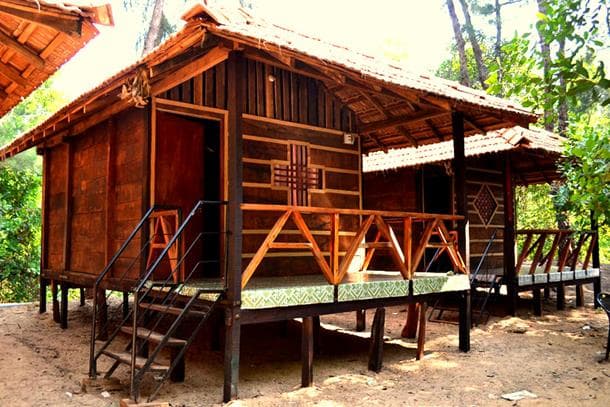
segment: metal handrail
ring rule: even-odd
[[[139,234],[142,228],[150,218],[153,213],[159,210],[180,209],[174,206],[164,205],[155,205],[150,208],[147,211],[143,216],[127,238],[113,256],[96,279],[93,286],[93,297],[92,301],[93,313],[93,318],[91,330],[90,351],[90,359],[89,374],[91,378],[95,378],[97,375],[95,363],[95,346],[97,322],[97,293],[100,285],[108,273],[114,266],[116,262],[120,257],[132,241],[135,236]]]

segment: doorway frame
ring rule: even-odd
[[[228,184],[226,176],[228,172],[228,111],[226,110],[156,97],[151,98],[150,131],[150,141],[149,170],[150,178],[148,188],[150,208],[155,205],[156,162],[157,142],[156,125],[157,115],[157,111],[204,120],[216,121],[219,125],[220,147],[220,154],[221,152],[219,173],[220,179],[220,200],[225,202],[229,200],[228,193]],[[226,279],[226,245],[227,243],[225,238],[226,234],[227,206],[222,204],[220,215],[220,235],[221,237],[219,246],[221,270],[221,278]]]

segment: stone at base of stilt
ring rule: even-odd
[[[102,378],[92,379],[88,377],[81,380],[81,390],[86,393],[96,393],[102,391],[118,391],[126,389],[121,383],[119,379],[115,378]]]
[[[153,402],[137,403],[134,401],[130,399],[122,399],[120,402],[119,407],[170,407],[169,403],[167,402]]]

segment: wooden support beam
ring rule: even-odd
[[[407,306],[407,316],[405,325],[401,333],[401,337],[409,339],[412,339],[416,337],[417,328],[418,324],[418,317],[420,309],[420,303],[409,303]]]
[[[21,72],[15,68],[10,65],[4,64],[0,64],[0,74],[20,86],[25,87],[27,84],[27,79],[23,77]],[[11,92],[6,91],[7,94]]]
[[[301,352],[302,365],[301,382],[301,387],[311,387],[313,384],[313,361],[314,351],[313,328],[313,317],[310,316],[302,318]]]
[[[468,352],[470,349],[470,330],[472,325],[471,320],[472,315],[471,312],[471,296],[470,289],[459,293],[459,347],[460,351],[464,352]]]
[[[129,311],[129,291],[123,291],[122,294],[123,298],[122,303],[122,314],[124,319],[127,318]]]
[[[419,323],[417,339],[417,349],[416,360],[421,360],[424,356],[424,352],[426,329],[426,322],[427,302],[422,302],[420,306],[419,317]]]
[[[170,74],[164,76],[157,81],[153,81],[151,85],[151,95],[156,96],[174,87],[187,80],[196,76],[222,62],[228,58],[229,54],[229,50],[218,45],[203,56],[194,60],[179,68]]]
[[[470,248],[468,232],[468,202],[466,190],[466,171],[464,137],[464,121],[462,113],[454,111],[451,116],[452,120],[452,130],[454,153],[453,165],[455,198],[456,206],[456,214],[465,218],[457,222],[458,226],[458,244],[461,255],[465,263],[467,271],[470,269]]]
[[[382,121],[370,123],[362,124],[358,130],[361,133],[368,133],[402,125],[407,125],[444,116],[446,116],[449,112],[441,111],[423,111],[415,114],[402,115],[390,118]]]
[[[384,327],[385,323],[385,308],[377,308],[374,317],[371,329],[371,333],[369,354],[368,369],[377,373],[381,371],[383,358]]]
[[[533,305],[534,315],[537,316],[541,316],[542,314],[542,306],[541,289],[537,287],[536,287],[532,289],[533,297]]]
[[[43,7],[38,7],[34,4],[27,6],[18,4],[8,1],[0,1],[0,13],[7,14],[18,17],[24,20],[51,28],[69,35],[81,34],[83,19],[82,17],[71,13],[64,13]]]
[[[503,172],[504,178],[503,185],[504,219],[503,244],[503,259],[504,275],[507,282],[508,304],[508,314],[515,315],[516,311],[518,295],[516,276],[515,253],[515,238],[514,179],[510,151],[504,154],[504,167]]]
[[[43,68],[45,64],[45,60],[42,58],[34,51],[25,45],[19,42],[11,35],[0,29],[0,42],[9,48],[14,50],[19,53],[26,58],[34,67],[39,68]]]
[[[227,222],[227,269],[225,278],[226,284],[225,333],[223,401],[228,402],[237,397],[238,393],[241,325],[240,314],[241,290],[242,278],[242,240],[243,220],[241,207],[243,199],[243,175],[242,158],[243,154],[242,109],[243,94],[242,77],[244,62],[243,54],[239,51],[233,51],[228,54],[227,69],[227,92],[228,114],[227,125],[228,141],[228,157],[223,158],[228,162],[227,171],[228,199]]]
[[[58,284],[55,280],[51,280],[52,303],[52,310],[53,318],[54,322],[59,323],[61,318],[60,317],[60,311],[58,297]]]
[[[356,313],[356,331],[359,332],[363,332],[366,328],[366,310],[362,309],[363,310],[357,310]]]
[[[584,289],[583,284],[577,284],[575,285],[576,303],[576,307],[580,307],[584,306]]]
[[[556,297],[557,295],[557,310],[564,310],[565,308],[565,287],[563,283],[562,283],[557,286]]]
[[[67,283],[61,283],[61,301],[60,322],[60,326],[63,330],[68,328],[68,295],[69,287]]]

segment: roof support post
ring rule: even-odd
[[[241,281],[242,265],[242,211],[241,206],[243,199],[242,179],[243,175],[242,161],[243,149],[242,118],[243,94],[242,87],[244,60],[242,52],[233,50],[229,55],[227,66],[227,80],[228,90],[227,94],[228,110],[228,166],[227,177],[228,185],[227,242],[226,296],[227,304],[225,316],[224,380],[223,401],[227,402],[237,397],[237,389],[239,373]]]
[[[518,296],[515,265],[515,220],[514,197],[514,180],[510,152],[504,153],[504,180],[503,184],[504,190],[504,222],[503,241],[504,275],[507,281],[508,299],[508,311],[510,315],[515,315],[517,304],[517,298]]]
[[[452,130],[454,154],[453,164],[454,184],[454,188],[456,207],[456,215],[465,216],[463,220],[458,221],[458,239],[459,249],[468,271],[470,268],[470,254],[469,241],[467,199],[465,180],[466,176],[465,171],[466,166],[465,161],[464,130],[464,117],[462,113],[454,111],[452,113]]]

